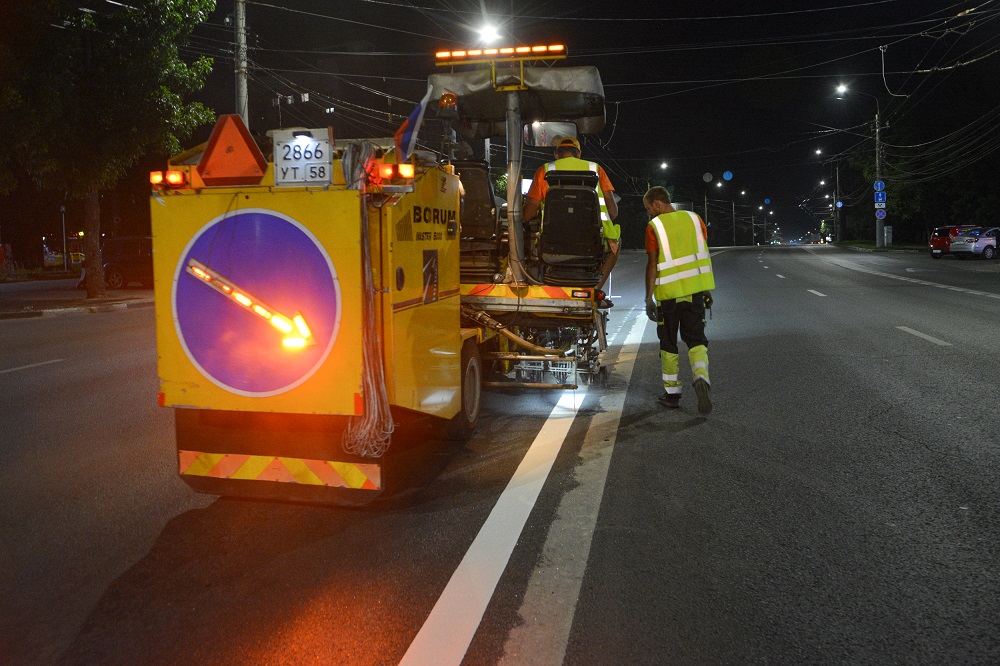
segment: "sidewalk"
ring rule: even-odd
[[[108,291],[107,297],[99,299],[87,299],[85,289],[76,289],[77,279],[72,279],[0,283],[0,320],[82,313],[108,312],[121,309],[139,307],[151,307],[153,303],[153,290],[136,288]]]

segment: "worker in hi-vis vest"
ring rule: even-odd
[[[687,347],[700,414],[708,414],[712,408],[709,392],[708,342],[705,333],[705,307],[711,307],[711,291],[715,285],[707,242],[707,229],[702,219],[695,213],[675,210],[666,188],[657,186],[648,190],[643,198],[643,203],[651,219],[647,226],[645,243],[647,253],[646,284],[646,315],[657,324],[664,392],[658,400],[667,407],[678,408],[683,387],[679,379],[679,352],[677,340],[678,331]]]
[[[548,188],[545,178],[546,172],[553,170],[590,171],[598,174],[599,182],[597,188],[601,214],[602,230],[605,246],[605,256],[601,268],[602,275],[596,289],[603,288],[617,260],[620,249],[620,226],[613,222],[618,214],[618,208],[614,198],[614,188],[603,168],[596,163],[581,159],[580,141],[572,137],[566,137],[557,141],[554,152],[556,160],[539,167],[534,174],[532,183],[527,193],[522,217],[526,221],[535,217],[542,205]]]

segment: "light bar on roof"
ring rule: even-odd
[[[544,59],[555,59],[567,57],[567,48],[562,44],[508,47],[446,50],[436,52],[435,56],[437,65],[449,65],[467,63],[485,62],[503,59],[508,60],[529,59],[533,60]]]

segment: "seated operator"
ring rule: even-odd
[[[545,178],[546,172],[551,170],[588,171],[596,173],[599,178],[598,191],[605,248],[605,258],[601,268],[601,277],[596,288],[601,289],[606,282],[617,260],[620,249],[620,226],[612,222],[618,216],[618,208],[613,196],[614,188],[603,168],[595,163],[580,159],[581,151],[579,140],[572,137],[566,137],[557,141],[554,152],[556,160],[540,167],[534,174],[524,207],[523,218],[526,221],[533,219],[542,205],[548,188]]]

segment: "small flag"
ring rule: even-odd
[[[429,84],[426,93],[422,100],[396,132],[394,136],[398,163],[409,159],[416,146],[417,135],[433,91]]]

